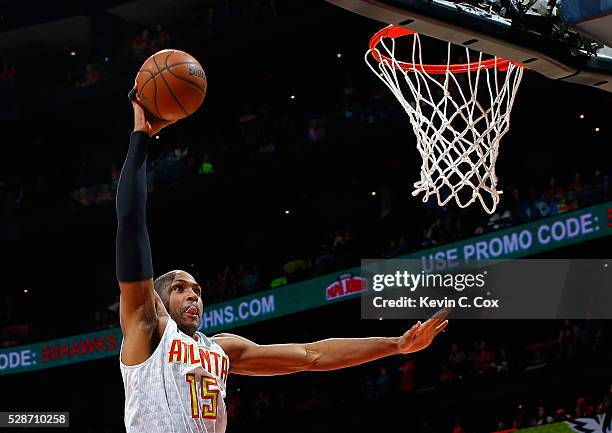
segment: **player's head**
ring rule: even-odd
[[[203,312],[202,289],[191,274],[180,270],[173,270],[157,278],[154,282],[154,286],[155,290],[159,295],[167,311],[178,326],[180,330],[189,335],[194,335],[199,326]]]

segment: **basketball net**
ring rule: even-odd
[[[444,206],[453,198],[460,208],[465,208],[478,199],[487,213],[493,213],[500,199],[495,171],[500,141],[509,128],[511,110],[523,73],[523,67],[501,58],[483,59],[483,53],[465,48],[465,64],[451,64],[451,42],[448,43],[446,65],[428,65],[423,63],[421,42],[418,34],[398,26],[389,26],[377,33],[370,42],[370,47],[365,56],[366,62],[372,71],[385,83],[401,104],[408,115],[417,139],[417,146],[422,159],[420,180],[414,183],[413,197],[424,192],[422,202],[428,202],[434,195],[439,206]],[[396,60],[396,38],[401,36],[412,38],[412,56],[411,63]],[[470,53],[476,60],[470,63]]]

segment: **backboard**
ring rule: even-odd
[[[607,20],[588,26],[589,32],[581,31],[581,20],[568,21],[567,12],[576,2],[572,0],[467,0],[463,2],[443,0],[327,0],[330,2],[355,13],[377,20],[385,24],[395,24],[418,33],[495,56],[510,59],[550,78],[598,88],[612,93],[612,48],[605,45],[610,35],[603,32],[599,38],[597,29],[606,29]]]

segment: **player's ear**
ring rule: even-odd
[[[165,295],[166,300],[161,297],[157,291],[155,291],[156,303],[156,305],[158,305],[162,307],[168,312],[169,306],[169,292],[166,297]]]

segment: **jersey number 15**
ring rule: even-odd
[[[197,380],[195,374],[189,372],[186,376],[186,382],[189,384],[191,404],[192,418],[200,418],[215,419],[217,416],[217,408],[219,389],[216,379],[209,377],[201,376],[200,382],[201,398],[203,400],[201,413],[199,409],[197,387]]]

